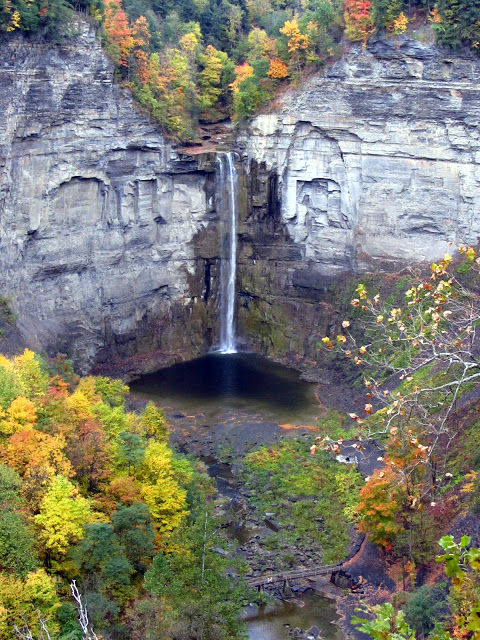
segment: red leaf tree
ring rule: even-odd
[[[368,0],[345,0],[344,7],[345,33],[348,38],[353,41],[360,41],[365,46],[368,39],[376,29],[372,15],[372,3]]]

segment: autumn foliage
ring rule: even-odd
[[[297,21],[294,17],[291,21],[287,20],[282,28],[279,29],[280,33],[288,37],[288,52],[295,55],[300,51],[305,50],[309,47],[309,38],[307,34],[303,34],[300,30]]]
[[[269,70],[267,75],[272,78],[277,79],[283,79],[288,77],[288,68],[286,64],[281,60],[277,58],[271,60]]]
[[[378,469],[367,479],[358,504],[359,526],[371,539],[399,556],[406,556],[413,567],[428,557],[429,545],[433,544],[433,528],[438,519],[438,511],[447,512],[451,505],[448,489],[454,474],[460,470],[474,480],[465,484],[461,491],[466,494],[476,493],[476,470],[471,468],[472,460],[461,450],[462,422],[467,425],[475,417],[463,417],[458,404],[480,382],[480,364],[476,343],[476,328],[480,318],[480,309],[477,286],[480,269],[480,257],[474,247],[461,247],[459,252],[465,261],[459,266],[449,254],[430,267],[430,273],[405,277],[403,291],[387,302],[366,283],[357,285],[351,305],[357,317],[355,322],[345,318],[336,336],[321,339],[327,349],[340,351],[354,369],[366,370],[363,380],[366,396],[363,415],[349,414],[357,425],[362,438],[381,439],[385,451],[378,459]]]
[[[105,5],[105,21],[104,26],[108,38],[109,50],[116,63],[127,67],[127,58],[135,43],[134,37],[126,15],[122,8],[121,0],[106,0]]]
[[[360,41],[365,45],[369,38],[375,31],[375,26],[372,15],[372,3],[368,0],[345,0],[344,7],[345,29],[345,34],[351,41]]]
[[[246,79],[254,76],[254,71],[253,67],[249,64],[245,62],[241,65],[235,66],[235,80],[231,83],[230,87],[233,93],[238,93],[241,83]]]
[[[168,430],[163,414],[151,403],[140,414],[125,412],[124,399],[128,389],[121,381],[98,377],[77,378],[61,358],[46,363],[29,350],[14,358],[0,357],[0,639],[11,638],[12,625],[22,613],[34,632],[39,624],[38,616],[30,616],[37,608],[48,622],[50,631],[57,633],[61,621],[55,617],[69,580],[73,578],[93,590],[91,596],[100,608],[99,626],[106,624],[102,617],[117,621],[121,606],[138,594],[142,577],[155,552],[165,547],[170,536],[179,528],[189,512],[187,493],[192,484],[201,485],[190,462],[177,456],[167,442]],[[145,26],[140,23],[137,27],[134,46],[143,46],[146,40]],[[97,565],[92,558],[92,553],[101,555]]]
[[[423,0],[284,0],[257,0],[218,2],[213,0],[145,1],[130,0],[122,7],[122,0],[81,0],[74,8],[88,14],[88,18],[97,28],[106,51],[115,63],[117,78],[129,87],[139,102],[167,131],[184,141],[198,141],[197,130],[202,122],[217,122],[232,116],[234,120],[251,116],[261,104],[273,98],[281,82],[298,83],[306,72],[321,68],[326,61],[339,53],[339,45],[343,36],[364,46],[375,32],[386,30],[395,35],[404,34],[411,19],[430,21],[439,43],[457,50],[465,46],[480,53],[480,0],[438,0],[434,3]],[[39,31],[56,42],[69,33],[74,14],[68,0],[0,0],[0,31],[9,34],[19,30],[31,34]],[[251,75],[235,76],[235,68],[253,68]]]
[[[367,534],[372,541],[384,547],[389,547],[394,539],[403,528],[401,518],[402,491],[396,480],[395,474],[390,468],[382,471],[376,471],[360,491],[359,496],[358,510],[362,518],[359,525],[359,530]]]

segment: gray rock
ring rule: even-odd
[[[243,294],[238,323],[252,346],[272,354],[299,353],[315,360],[317,339],[339,321],[334,312],[339,305],[335,294],[346,275],[375,270],[395,270],[407,264],[435,261],[461,244],[476,244],[480,236],[480,60],[474,56],[450,55],[432,46],[402,37],[372,41],[365,51],[355,44],[323,74],[315,75],[299,91],[286,93],[278,110],[257,116],[239,136],[248,166],[246,179],[252,196],[241,224],[242,245],[239,263],[240,288]]]
[[[157,126],[138,112],[128,91],[123,90],[113,80],[113,66],[104,54],[92,28],[80,21],[78,37],[55,46],[14,35],[2,43],[3,54],[0,66],[0,294],[11,297],[21,332],[35,348],[55,353],[58,349],[73,357],[83,372],[97,362],[110,362],[114,356],[129,356],[150,351],[177,352],[177,359],[203,352],[210,322],[204,298],[214,295],[218,238],[214,228],[215,213],[212,206],[213,180],[205,161],[176,153]]]
[[[271,518],[265,518],[265,520],[264,521],[268,528],[275,532],[279,531],[283,528],[281,524]]]
[[[4,42],[0,67],[0,294],[11,297],[21,333],[31,346],[53,354],[59,350],[73,357],[81,371],[122,358],[158,351],[166,363],[204,353],[218,334],[218,216],[215,210],[214,158],[210,153],[194,157],[177,151],[155,124],[138,111],[129,93],[113,82],[113,69],[89,26],[79,23],[79,36],[56,46],[14,35]],[[480,236],[480,62],[476,57],[448,55],[431,46],[403,37],[373,40],[365,50],[355,45],[323,73],[311,78],[300,91],[287,93],[278,111],[257,116],[237,139],[242,151],[238,272],[238,328],[247,345],[271,354],[299,353],[315,361],[318,337],[337,325],[338,289],[345,275],[433,260],[461,244],[476,244]],[[253,428],[246,441],[251,444],[259,440]]]

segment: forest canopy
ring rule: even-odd
[[[0,640],[12,639],[14,626],[27,626],[34,637],[45,637],[39,628],[43,620],[52,638],[73,639],[83,637],[70,596],[70,583],[76,581],[95,631],[108,638],[153,637],[161,640],[195,632],[196,625],[202,625],[205,640],[237,639],[242,627],[239,611],[247,593],[244,583],[231,577],[227,570],[241,576],[242,564],[217,552],[227,544],[218,534],[218,524],[212,514],[213,484],[200,463],[195,463],[176,453],[169,444],[167,426],[162,412],[151,402],[139,413],[128,412],[124,403],[128,387],[119,380],[91,376],[81,379],[73,373],[70,363],[61,356],[48,361],[28,350],[12,359],[0,355]]]
[[[39,32],[54,41],[60,37],[59,25],[64,25],[66,32],[74,10],[86,13],[98,28],[105,49],[115,63],[118,78],[131,89],[139,102],[168,132],[184,141],[194,141],[199,123],[217,122],[230,117],[236,120],[250,116],[264,103],[271,99],[283,83],[297,84],[305,73],[318,68],[339,52],[342,37],[365,44],[375,33],[384,31],[397,35],[405,32],[410,21],[430,21],[440,45],[454,49],[468,47],[477,53],[480,48],[480,0],[355,0],[143,0],[80,0],[73,5],[66,0],[0,0],[0,31],[7,35],[20,30],[28,34]]]

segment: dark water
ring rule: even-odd
[[[235,429],[242,416],[254,416],[261,421],[302,425],[315,424],[320,409],[315,393],[315,385],[302,381],[297,372],[260,356],[249,353],[222,354],[213,353],[196,360],[178,364],[143,377],[130,383],[132,393],[153,401],[166,409],[167,418],[174,420],[186,413],[188,418],[202,417],[200,424],[212,425],[218,420],[222,422],[233,420]],[[337,618],[334,601],[312,594],[304,594],[298,598],[298,603],[278,601],[276,605],[266,608],[250,607],[245,613],[250,640],[286,640],[290,638],[289,629],[297,627],[305,630],[316,624],[320,629],[323,640],[338,640],[343,637],[336,626],[330,623]],[[229,469],[211,460],[207,461],[210,474],[216,478],[217,489],[225,496],[232,497],[235,493],[230,484]],[[233,524],[228,537],[236,538],[241,544],[251,537],[252,531],[241,525],[236,529]]]
[[[228,409],[261,415],[263,419],[281,422],[292,422],[304,420],[314,420],[318,412],[318,405],[314,392],[315,386],[301,380],[297,372],[255,354],[247,353],[224,354],[212,353],[198,359],[184,363],[180,363],[132,382],[130,386],[133,393],[153,400],[161,406],[169,406],[187,413],[212,412],[219,414]]]
[[[287,640],[293,638],[289,633],[290,629],[297,627],[306,630],[314,625],[319,628],[322,640],[340,640],[344,637],[338,627],[331,622],[339,619],[333,601],[315,594],[307,593],[298,597],[297,602],[305,606],[299,606],[294,602],[279,601],[274,607],[259,609],[253,606],[247,610],[246,617],[249,636],[249,640]]]

